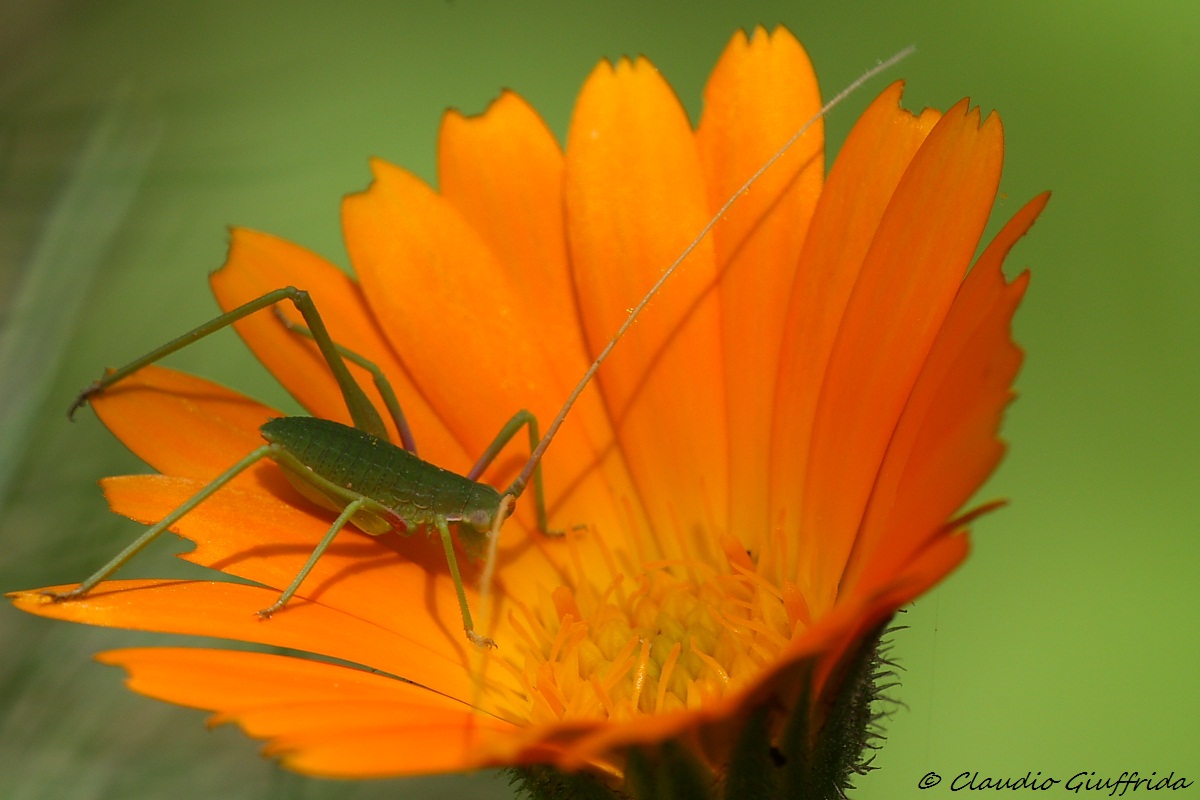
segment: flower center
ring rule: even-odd
[[[779,588],[759,576],[741,546],[732,543],[718,565],[704,561],[658,561],[619,571],[608,558],[610,580],[606,586],[585,580],[544,591],[533,608],[515,599],[510,621],[519,638],[505,659],[510,670],[519,672],[527,708],[524,715],[534,725],[574,719],[618,719],[701,706],[749,682],[765,666],[773,662],[808,617],[798,592],[789,587]]]

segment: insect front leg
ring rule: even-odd
[[[484,471],[495,459],[506,444],[515,436],[522,426],[528,426],[531,453],[536,450],[540,441],[538,422],[535,416],[527,410],[522,409],[515,414],[502,428],[465,477],[476,482]],[[549,529],[545,501],[541,466],[539,462],[533,470],[532,479],[538,527],[546,536],[563,536],[563,531]],[[515,484],[506,492],[515,498],[520,496],[525,487]]]
[[[439,516],[435,518],[434,525],[440,535],[451,574],[457,594],[466,635],[475,645],[490,648],[496,648],[496,643],[493,639],[483,636],[475,631],[473,622],[468,605],[463,582],[460,575],[453,543],[447,521],[445,517]]]

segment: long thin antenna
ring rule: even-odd
[[[523,490],[544,453],[572,407],[616,345],[644,309],[676,270],[704,239],[737,200],[819,120],[850,95],[870,80],[915,52],[915,46],[910,45],[867,71],[830,100],[786,141],[740,188],[735,191],[706,224],[692,241],[651,287],[598,355],[571,393],[560,411],[549,426],[521,472],[505,492],[506,495],[518,496]]]

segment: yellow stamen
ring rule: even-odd
[[[621,718],[693,706],[719,697],[752,680],[762,666],[775,660],[794,635],[796,600],[758,572],[752,560],[739,558],[732,542],[702,558],[686,553],[656,559],[613,573],[622,560],[606,550],[599,535],[571,531],[565,538],[566,560],[577,580],[551,588],[536,601],[527,596],[510,615],[513,647],[500,652],[514,664],[511,674],[520,674],[530,716],[562,721],[596,717]],[[631,592],[620,591],[627,578],[633,582]]]
[[[680,643],[676,642],[667,657],[666,661],[663,666],[662,674],[660,679],[658,695],[656,699],[655,712],[659,713],[663,711],[668,687],[671,679],[674,675],[674,669],[681,651],[681,647]]]
[[[729,682],[729,676],[722,666],[711,656],[705,653],[697,645],[694,637],[689,640],[693,653],[699,658],[717,674],[723,685],[727,686]]]
[[[634,679],[633,694],[631,700],[631,705],[633,709],[637,709],[645,682],[649,660],[650,644],[648,640],[642,639],[640,642],[641,646]]]

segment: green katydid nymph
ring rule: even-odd
[[[333,341],[308,293],[291,286],[272,291],[219,316],[97,380],[80,393],[70,409],[69,417],[92,397],[164,357],[242,319],[290,300],[305,320],[302,327],[277,316],[293,335],[312,338],[337,383],[354,425],[301,416],[276,417],[259,427],[264,442],[155,524],[74,589],[47,594],[56,602],[84,596],[179,520],[243,472],[265,458],[275,462],[305,498],[338,515],[299,572],[274,603],[258,612],[264,619],[286,606],[337,534],[348,525],[373,536],[395,530],[407,534],[419,529],[439,533],[457,595],[466,636],[478,647],[495,647],[495,641],[475,631],[450,530],[454,527],[468,552],[489,551],[489,562],[483,571],[485,590],[501,528],[529,483],[533,484],[538,526],[543,534],[555,535],[548,529],[540,466],[542,457],[574,404],[621,338],[670,277],[742,194],[822,116],[867,80],[906,56],[911,47],[873,68],[830,101],[731,196],[638,302],[580,379],[542,437],[532,413],[517,410],[466,475],[458,475],[421,459],[396,396],[380,368]],[[486,468],[524,427],[528,432],[531,455],[517,476],[503,492],[478,480]],[[382,418],[346,366],[348,360],[370,371],[399,433],[400,444],[391,443]]]

